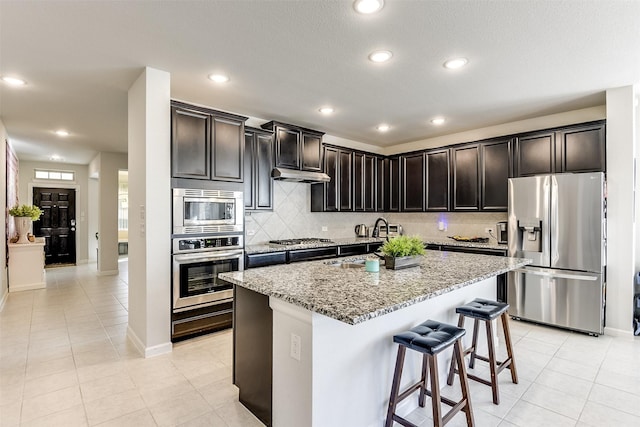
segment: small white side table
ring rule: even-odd
[[[9,292],[13,292],[46,288],[44,264],[44,238],[36,238],[35,242],[27,244],[8,243],[9,259],[8,271],[9,281]]]

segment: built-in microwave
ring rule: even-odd
[[[173,188],[173,234],[195,234],[229,232],[243,232],[244,208],[243,193],[238,191]]]

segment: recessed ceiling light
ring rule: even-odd
[[[368,58],[373,62],[380,63],[388,61],[393,55],[391,51],[383,50],[379,51],[375,51],[370,54],[369,54]]]
[[[353,5],[354,9],[359,13],[364,14],[371,14],[379,11],[383,8],[384,4],[384,0],[356,0]]]
[[[326,115],[331,114],[335,111],[334,110],[332,107],[323,107],[319,109],[319,112]]]
[[[379,124],[376,129],[381,132],[387,132],[390,128],[391,127],[387,124]]]
[[[13,77],[3,76],[2,79],[4,82],[12,86],[21,86],[26,85],[26,81],[23,80],[18,78]]]
[[[444,124],[445,120],[445,119],[441,117],[438,117],[433,119],[432,118],[431,123],[434,125],[440,125]]]
[[[59,136],[64,137],[69,136],[69,132],[61,129],[54,132]]]
[[[207,77],[211,80],[217,83],[224,83],[229,81],[229,77],[225,75],[219,74],[211,74]]]
[[[454,58],[456,59],[451,59],[446,61],[443,65],[445,68],[452,69],[456,69],[460,68],[464,66],[469,62],[466,58]]]
[[[49,159],[53,161],[62,161],[63,159],[60,155],[54,154],[52,155],[51,155]]]

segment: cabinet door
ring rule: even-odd
[[[561,159],[556,166],[562,172],[591,172],[606,171],[605,138],[606,133],[604,122],[591,125],[578,127],[570,129],[562,130],[557,133],[557,142],[560,146],[560,153]]]
[[[280,126],[276,126],[276,159],[275,163],[276,167],[280,167],[298,169],[300,168],[300,155],[299,151],[300,141],[300,131],[290,129]]]
[[[321,147],[322,137],[323,136],[309,133],[302,133],[302,147],[301,151],[302,155],[302,169],[310,171],[321,171]]]
[[[377,188],[376,177],[376,157],[371,155],[364,155],[364,211],[376,211],[376,192]]]
[[[449,207],[450,181],[450,166],[449,149],[430,151],[426,153],[426,167],[427,171],[426,186],[426,211],[447,211]]]
[[[388,194],[389,200],[387,211],[398,212],[400,209],[400,161],[399,157],[393,157],[388,159],[388,177],[386,194]]]
[[[388,197],[385,191],[385,186],[388,179],[386,178],[387,174],[387,160],[382,157],[376,157],[376,169],[375,173],[376,187],[376,211],[381,212],[386,211],[386,204],[388,200]]]
[[[352,199],[352,151],[339,150],[338,154],[339,180],[339,192],[338,190],[339,203],[338,207],[340,211],[349,211],[353,210]]]
[[[408,212],[419,212],[424,210],[425,173],[424,156],[423,152],[415,154],[401,156],[402,166],[402,210]]]
[[[330,182],[323,184],[318,184],[313,186],[324,185],[324,211],[338,211],[338,197],[340,190],[340,185],[338,171],[338,151],[339,150],[327,147],[324,151],[324,157],[325,173],[331,178]]]
[[[254,181],[255,185],[254,189],[255,199],[255,209],[260,210],[269,210],[273,209],[273,180],[271,177],[271,173],[273,166],[273,144],[271,135],[256,134],[255,149],[256,157],[254,162],[255,170],[254,174],[255,178]]]
[[[364,167],[365,156],[364,153],[353,153],[353,207],[355,211],[364,211],[365,186]]]
[[[555,171],[555,132],[550,131],[546,132],[526,135],[517,138],[516,147],[516,162],[517,176],[527,176],[552,173]]]
[[[479,175],[479,148],[477,144],[473,144],[452,148],[453,176],[453,210],[470,211],[477,211],[479,208],[480,196]]]
[[[185,178],[210,179],[209,155],[210,145],[210,115],[180,108],[172,107],[172,176],[176,178]]]
[[[213,116],[213,139],[212,160],[213,168],[212,179],[217,180],[243,182],[244,158],[244,123],[220,118]]]
[[[488,142],[480,145],[481,151],[481,210],[502,211],[507,211],[508,207],[508,187],[510,152],[510,140],[501,140],[499,141]]]
[[[255,178],[254,174],[255,168],[255,159],[254,136],[255,134],[247,132],[245,135],[245,145],[244,168],[244,203],[245,209],[255,209],[255,198],[254,194],[255,182]]]

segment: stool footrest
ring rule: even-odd
[[[417,390],[421,388],[422,382],[423,381],[418,381],[418,382],[409,387],[401,393],[398,396],[396,402],[398,403],[403,400]]]
[[[394,413],[392,417],[393,421],[395,421],[401,424],[406,427],[418,427],[417,425],[406,419]]]

